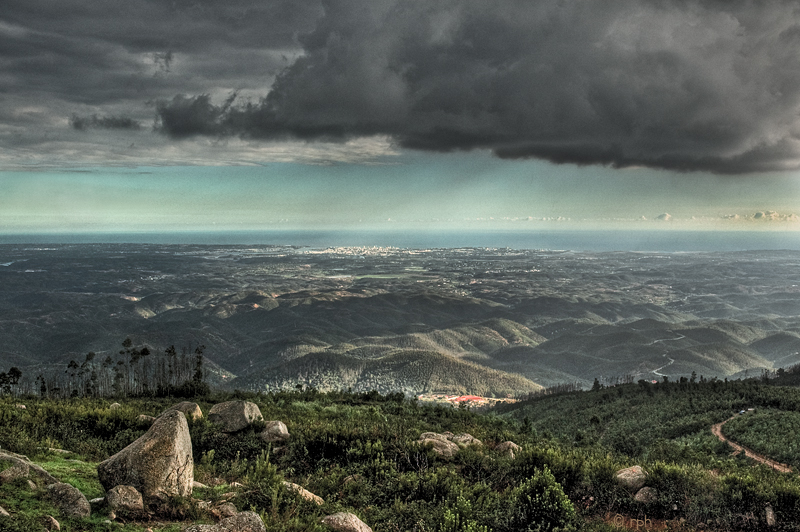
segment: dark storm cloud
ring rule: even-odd
[[[133,130],[137,130],[141,129],[141,124],[137,121],[129,117],[119,116],[103,116],[93,115],[86,117],[82,117],[74,114],[70,119],[70,124],[75,130],[83,131],[94,128],[99,129],[110,129]]]
[[[61,142],[81,144],[67,151],[102,157],[104,137],[123,145],[127,130],[155,119],[163,136],[138,133],[137,143],[165,144],[166,139],[236,136],[267,141],[286,138],[337,141],[375,135],[388,136],[397,146],[432,151],[488,149],[503,158],[540,158],[559,163],[635,166],[734,173],[800,168],[800,16],[794,3],[775,1],[653,0],[369,0],[130,0],[110,7],[99,0],[4,0],[0,19],[0,147],[9,150]],[[191,153],[187,142],[164,147],[172,153]],[[86,129],[102,129],[105,135],[86,135]]]
[[[414,0],[382,1],[328,0],[314,29],[299,38],[305,52],[279,75],[264,99],[237,104],[215,104],[206,96],[163,99],[158,107],[163,132],[173,136],[230,135],[269,139],[287,136],[328,140],[387,133],[404,147],[436,151],[490,149],[503,158],[535,157],[562,163],[652,167],[732,173],[792,169],[800,167],[800,54],[800,16],[793,2],[645,1],[562,1]]]

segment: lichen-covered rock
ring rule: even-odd
[[[13,465],[13,466],[0,472],[0,484],[10,482],[18,478],[27,478],[29,475],[29,465],[22,463]]]
[[[261,439],[267,442],[273,442],[284,441],[290,438],[290,435],[286,426],[282,421],[273,420],[266,422],[266,427],[260,435]]]
[[[235,516],[238,512],[236,506],[229,502],[224,503],[220,504],[213,508],[212,512],[220,518],[224,519]]]
[[[247,427],[255,421],[263,421],[263,417],[257,405],[249,401],[237,400],[215,404],[209,411],[208,418],[211,422],[219,425],[222,431],[227,433],[231,433],[239,431]]]
[[[446,435],[433,432],[425,432],[420,435],[419,442],[427,439],[437,439],[445,441],[449,441]]]
[[[456,444],[465,446],[472,445],[482,445],[482,442],[478,439],[467,433],[464,433],[456,435],[450,437],[449,440]]]
[[[170,407],[164,411],[168,411],[175,410],[183,413],[193,420],[197,420],[202,418],[203,414],[200,406],[196,403],[188,401],[182,401]]]
[[[495,451],[500,454],[508,456],[513,459],[515,458],[516,454],[520,451],[521,447],[517,444],[511,441],[506,441],[499,444],[495,447]]]
[[[156,418],[152,416],[142,414],[137,417],[137,422],[142,425],[148,425],[146,426],[152,425]]]
[[[43,520],[44,527],[50,532],[55,531],[60,531],[60,523],[52,516],[46,515]]]
[[[432,450],[437,454],[445,458],[452,458],[459,450],[458,445],[444,438],[428,438],[420,440],[420,442],[423,446],[430,445]]]
[[[185,532],[266,532],[266,528],[260,516],[254,512],[240,512],[233,516],[223,520],[215,525],[191,525],[183,530]]]
[[[287,481],[282,481],[285,488],[298,494],[302,498],[320,505],[324,504],[324,500],[320,497],[305,489],[301,486]]]
[[[53,504],[57,508],[66,516],[71,517],[88,517],[91,513],[91,508],[89,503],[85,496],[76,488],[66,483],[59,482],[46,486],[47,497]]]
[[[372,529],[362,521],[355,515],[351,513],[340,512],[335,514],[327,516],[321,519],[321,522],[339,532],[372,532]]]
[[[145,502],[175,495],[186,497],[191,495],[193,476],[192,446],[186,419],[182,412],[170,411],[161,415],[144,435],[119,452],[97,466],[99,482],[107,490],[120,485],[132,486],[142,494]]]
[[[632,490],[638,490],[645,486],[647,476],[643,469],[638,465],[616,471],[615,477],[618,483]]]
[[[20,478],[33,477],[43,484],[52,484],[60,482],[38,465],[31,463],[25,456],[3,451],[0,451],[0,462],[6,462],[11,464],[11,467],[0,473],[0,483],[5,482],[3,472],[14,470],[13,472],[8,473],[8,480],[21,477],[16,476],[23,471],[27,472]]]
[[[645,486],[638,490],[633,499],[638,502],[647,504],[655,502],[658,498],[658,491],[654,488]]]
[[[0,507],[0,516],[10,517],[10,514],[2,507]]]
[[[119,515],[128,515],[140,513],[144,511],[144,507],[142,494],[133,486],[125,485],[117,485],[106,493],[106,498],[108,505],[112,511]]]

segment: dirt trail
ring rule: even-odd
[[[722,433],[722,426],[729,421],[738,416],[734,416],[726,420],[711,427],[711,431],[717,438],[726,443],[734,449],[734,455],[744,451],[746,456],[770,467],[780,472],[787,473],[793,472],[790,466],[789,466],[770,459],[732,441],[725,437]]]

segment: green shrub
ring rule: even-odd
[[[505,510],[504,530],[513,531],[552,532],[574,529],[576,513],[573,505],[549,469],[545,466],[542,470],[537,470],[532,477],[510,492]]]

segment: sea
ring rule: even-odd
[[[390,247],[408,249],[461,248],[496,248],[536,250],[668,252],[718,252],[772,250],[800,250],[800,231],[649,231],[595,230],[511,231],[447,231],[417,230],[413,231],[337,230],[269,230],[259,231],[104,233],[62,233],[0,234],[0,244],[136,244],[249,245],[297,246],[301,248],[322,249],[333,247]]]

